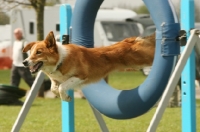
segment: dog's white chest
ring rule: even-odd
[[[61,83],[67,80],[67,77],[62,75],[60,72],[57,71],[52,73],[47,74],[50,78],[59,82],[60,83]]]

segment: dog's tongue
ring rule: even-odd
[[[34,66],[30,66],[29,68],[31,72],[34,72],[35,71]]]
[[[41,67],[43,63],[41,62],[38,63],[33,66],[29,67],[31,72],[32,73],[36,73],[40,67]]]
[[[35,73],[39,70],[37,68],[33,67],[31,67],[30,70],[31,73]]]

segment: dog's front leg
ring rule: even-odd
[[[51,79],[51,91],[58,97],[60,97],[59,90],[58,91],[59,85],[60,84],[56,81]]]
[[[76,87],[81,84],[84,80],[79,79],[81,78],[74,77],[69,78],[67,81],[66,81],[60,84],[59,89],[60,98],[64,101],[65,101],[69,102],[71,99],[71,98],[67,93],[66,94],[67,90],[72,89]]]

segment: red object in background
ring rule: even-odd
[[[12,65],[12,45],[10,41],[8,40],[4,40],[6,41],[1,41],[0,44],[0,70],[9,69],[11,69]]]
[[[11,69],[12,65],[12,61],[10,57],[0,57],[0,70],[7,69]]]
[[[2,53],[6,53],[6,49],[2,49],[1,53],[2,51]]]

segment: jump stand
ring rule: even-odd
[[[159,122],[166,107],[169,99],[182,73],[182,131],[187,132],[196,132],[195,102],[194,81],[194,70],[194,51],[193,49],[195,45],[200,48],[199,30],[191,30],[191,34],[189,37],[190,29],[194,27],[194,0],[182,0],[181,6],[182,6],[181,14],[184,14],[181,19],[181,27],[187,32],[188,40],[186,45],[182,49],[182,53],[178,62],[175,68],[175,63],[180,52],[180,46],[176,39],[179,35],[180,27],[174,9],[170,0],[144,0],[145,3],[156,26],[156,46],[155,57],[151,71],[145,82],[135,89],[127,90],[118,90],[114,89],[103,80],[97,83],[86,86],[83,90],[84,94],[89,102],[101,129],[104,132],[108,132],[108,129],[101,115],[102,114],[115,119],[128,119],[140,116],[150,110],[163,93],[163,95],[153,118],[146,132],[155,132]],[[60,30],[61,35],[70,35],[72,43],[82,45],[89,48],[94,47],[93,30],[97,12],[103,0],[77,0],[74,8],[72,20],[71,19],[72,13],[70,5],[62,5],[60,9]],[[13,124],[12,132],[18,132],[38,91],[44,77],[43,73],[40,71],[22,108],[14,125]],[[75,132],[74,123],[74,99],[70,102],[62,102],[62,132]],[[73,97],[73,91],[68,91],[71,97]],[[70,27],[74,27],[71,33]],[[185,78],[186,75],[191,75],[187,78]],[[183,69],[185,65],[185,69]]]

